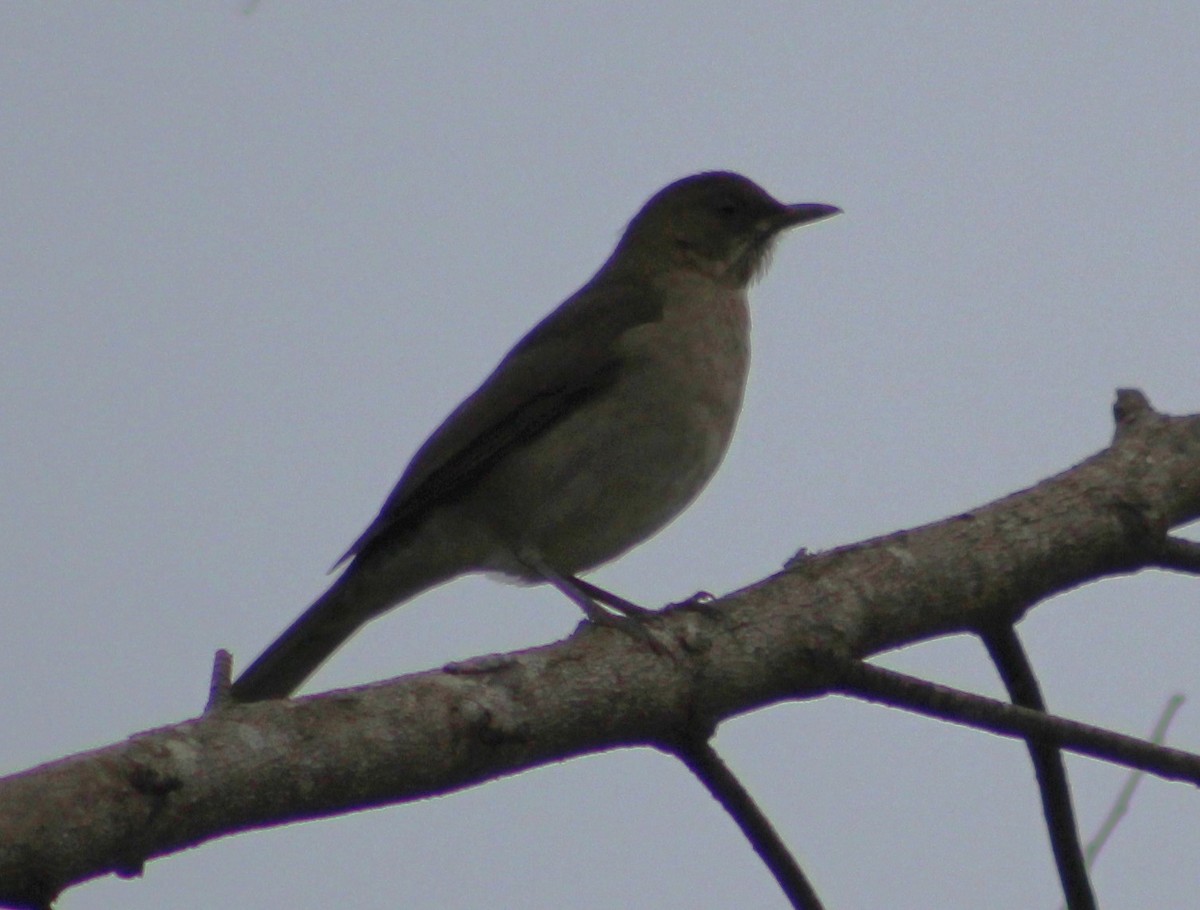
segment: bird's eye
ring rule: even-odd
[[[732,217],[738,214],[739,208],[735,202],[730,201],[721,203],[717,207],[717,213],[724,217]]]

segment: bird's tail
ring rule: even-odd
[[[288,697],[313,674],[327,658],[364,624],[387,609],[444,580],[446,575],[432,577],[418,570],[402,585],[390,584],[382,586],[368,577],[373,574],[355,561],[337,581],[275,640],[232,684],[230,698],[238,703]]]

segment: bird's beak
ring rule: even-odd
[[[821,203],[799,203],[785,206],[785,212],[780,215],[779,226],[780,230],[824,219],[842,213],[841,209],[835,206]]]

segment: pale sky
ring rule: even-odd
[[[720,473],[697,504],[658,537],[591,577],[631,599],[653,606],[703,589],[722,594],[774,571],[798,548],[823,549],[961,512],[1056,473],[1108,444],[1114,389],[1134,385],[1169,413],[1200,411],[1198,156],[1200,5],[1166,4],[738,3],[324,4],[263,0],[246,16],[240,3],[0,5],[2,474],[1,771],[14,771],[194,715],[203,705],[213,650],[227,646],[243,667],[324,588],[327,568],[369,522],[414,449],[526,329],[593,274],[640,203],[666,182],[700,169],[738,169],[784,200],[837,203],[846,215],[783,237],[770,274],[754,291],[754,365],[738,437]],[[428,802],[233,837],[151,863],[141,881],[99,880],[66,893],[59,909],[262,907],[785,908],[784,898],[736,829],[678,763],[644,749],[593,756]],[[716,744],[790,842],[830,908],[1054,908],[1061,901],[1027,757],[1021,744],[845,699],[780,705],[724,724]],[[1053,711],[1143,736],[1173,691],[1199,698],[1197,581],[1152,573],[1088,586],[1040,607],[1020,626]],[[555,593],[469,578],[430,593],[370,626],[326,666],[306,692],[360,683],[564,637],[579,611]],[[1195,900],[1200,800],[1192,787],[1146,779],[1094,873],[1105,909],[1187,906]],[[962,636],[885,656],[880,663],[965,688],[1001,694],[981,646]],[[1068,764],[1085,833],[1098,826],[1125,772],[1077,758]],[[1170,735],[1176,746],[1200,749],[1200,704],[1187,703]]]

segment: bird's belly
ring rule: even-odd
[[[490,473],[470,499],[487,512],[483,519],[494,529],[499,544],[490,568],[512,575],[525,575],[518,554],[532,550],[543,561],[564,574],[586,571],[617,556],[659,531],[692,501],[716,471],[728,447],[741,403],[747,364],[744,332],[719,333],[716,343],[732,349],[712,363],[696,362],[693,369],[681,371],[663,363],[661,356],[628,362],[617,383],[548,430],[536,444],[512,453]],[[509,491],[523,491],[517,498]]]

